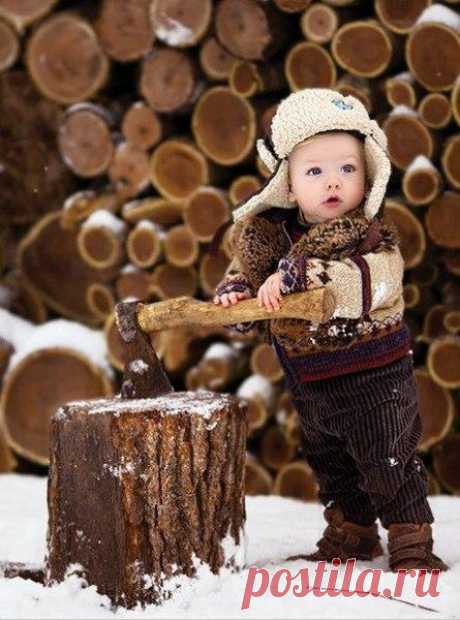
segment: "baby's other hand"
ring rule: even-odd
[[[267,278],[258,291],[257,297],[259,306],[265,305],[266,309],[270,312],[274,310],[279,310],[280,306],[279,302],[282,296],[280,289],[281,283],[281,276],[279,272],[275,272]]]
[[[233,305],[244,299],[251,298],[250,292],[232,292],[230,293],[225,293],[219,296],[217,294],[213,299],[214,303],[217,304],[221,303],[225,307],[229,307],[227,306]]]

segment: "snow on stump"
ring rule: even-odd
[[[120,394],[115,397],[72,401],[59,408],[51,420],[50,435],[50,464],[48,480],[48,509],[49,515],[44,580],[47,586],[63,581],[70,572],[79,574],[117,605],[131,608],[139,604],[159,604],[170,597],[178,586],[177,578],[195,576],[201,563],[217,575],[223,570],[238,572],[245,564],[244,525],[246,516],[244,486],[247,404],[236,396],[205,391],[175,392],[146,332],[141,329],[137,318],[141,304],[136,301],[116,304],[116,320],[126,359]]]
[[[130,607],[140,604],[158,603],[172,596],[174,579],[168,579],[182,575],[193,577],[200,562],[206,563],[215,575],[225,568],[236,573],[244,566],[244,529],[245,515],[244,476],[246,433],[245,404],[233,395],[202,391],[198,392],[169,392],[153,398],[130,399],[114,398],[71,402],[60,408],[51,421],[51,446],[48,491],[49,516],[45,580],[48,585],[63,580],[69,568],[77,567],[88,583],[96,585],[100,593],[108,595],[115,604]]]

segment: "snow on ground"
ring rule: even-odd
[[[246,498],[247,569],[237,574],[213,575],[203,566],[198,570],[199,579],[181,579],[181,589],[160,607],[152,606],[130,610],[112,608],[107,597],[99,595],[94,586],[82,587],[82,583],[75,575],[51,589],[24,579],[0,579],[0,619],[39,618],[125,618],[129,619],[200,618],[325,618],[433,618],[460,618],[460,498],[445,496],[429,497],[436,520],[434,526],[434,550],[451,566],[451,570],[440,575],[437,586],[438,596],[416,596],[415,580],[408,577],[399,600],[369,596],[333,597],[327,594],[319,597],[310,592],[304,597],[295,597],[292,586],[300,587],[300,577],[294,580],[288,593],[280,597],[272,596],[269,586],[265,595],[250,600],[249,608],[241,609],[247,580],[251,566],[265,569],[271,584],[277,570],[288,569],[293,577],[307,568],[312,583],[318,564],[304,561],[285,562],[285,556],[313,549],[324,528],[322,506],[274,496],[259,496]],[[0,560],[41,563],[45,549],[46,525],[46,478],[14,474],[0,475]],[[367,568],[387,570],[387,555],[372,562],[357,562],[350,585],[355,586],[358,573]],[[379,591],[387,587],[394,591],[397,576],[389,572],[381,572]],[[328,565],[323,587],[327,585],[332,565]],[[337,583],[339,589],[345,569],[342,565]],[[379,528],[386,551],[386,530]],[[261,585],[261,575],[255,579],[255,589]],[[365,584],[369,590],[371,574]],[[280,580],[280,589],[287,582]]]

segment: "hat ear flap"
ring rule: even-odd
[[[255,215],[260,212],[272,207],[293,208],[295,205],[289,202],[288,195],[288,160],[282,159],[276,163],[275,169],[259,190],[255,192],[247,199],[238,205],[232,212],[233,221],[236,221],[240,218],[250,214]]]
[[[263,139],[258,139],[256,143],[258,153],[260,157],[265,165],[271,173],[275,169],[277,162],[276,157],[271,153]]]
[[[367,169],[371,186],[364,208],[364,213],[367,218],[371,219],[376,215],[380,208],[385,197],[386,188],[391,174],[391,163],[385,152],[373,138],[368,136],[365,141],[364,148]]]

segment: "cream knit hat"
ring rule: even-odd
[[[258,152],[263,162],[272,173],[261,188],[234,210],[232,214],[234,221],[250,214],[255,214],[272,207],[293,208],[298,205],[288,201],[288,157],[296,145],[320,132],[331,130],[356,130],[365,136],[364,147],[368,178],[371,185],[364,207],[364,214],[370,220],[375,216],[383,202],[387,185],[391,172],[391,163],[386,152],[387,137],[376,121],[371,120],[365,107],[358,99],[350,95],[344,96],[338,91],[322,88],[307,88],[291,94],[281,101],[271,123],[271,134],[272,148],[267,140],[259,139],[256,144]]]

